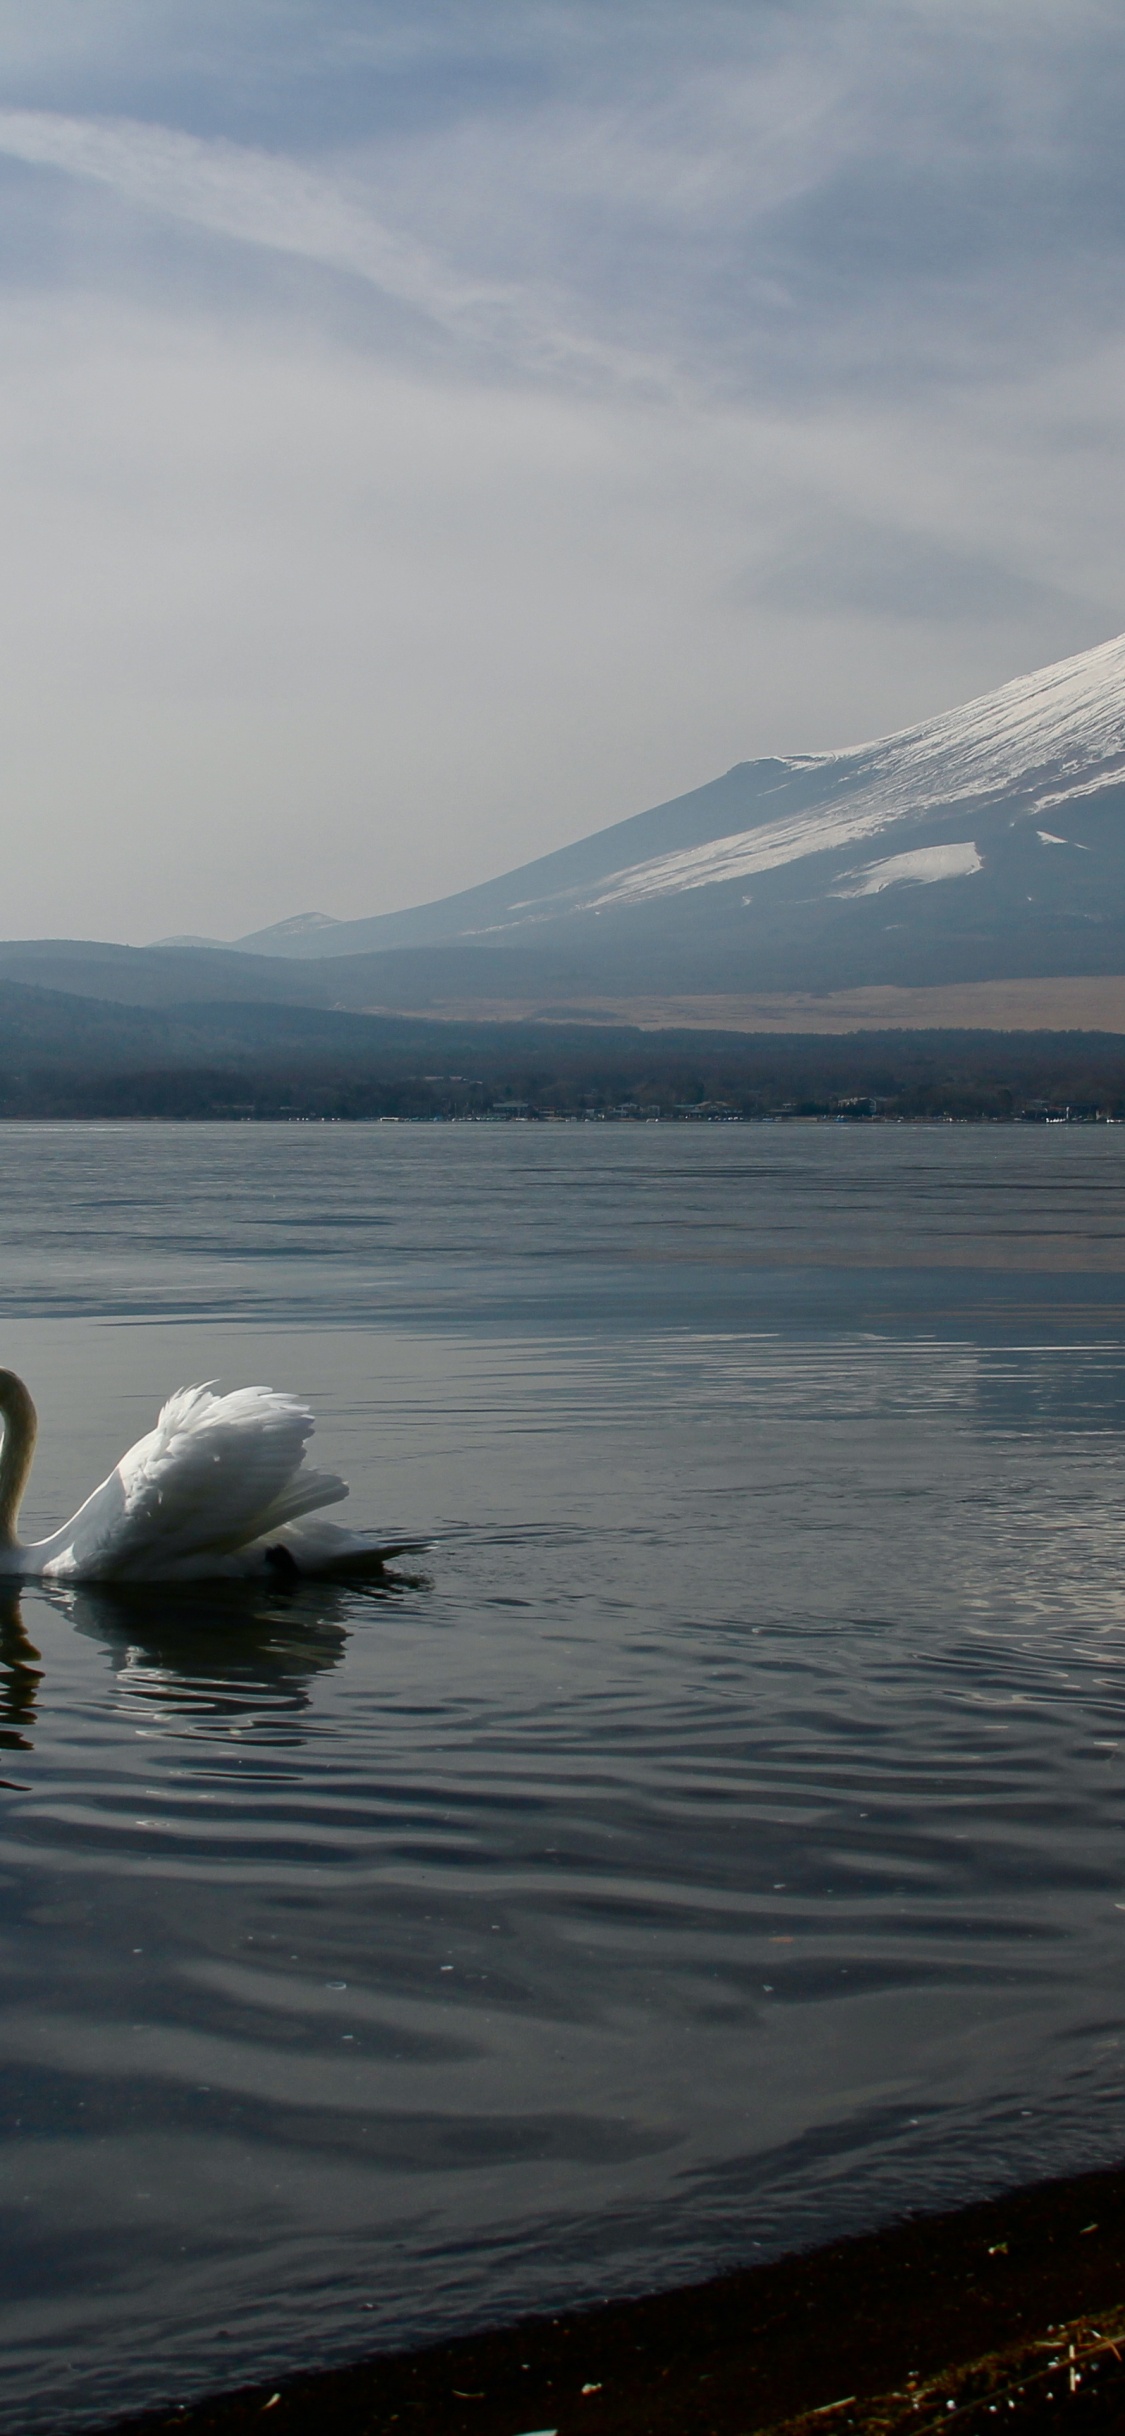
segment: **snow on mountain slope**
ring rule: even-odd
[[[930,885],[946,879],[969,876],[983,868],[982,858],[974,844],[966,841],[923,847],[875,862],[841,878],[832,893],[840,898],[876,895],[889,888],[904,884]]]
[[[823,756],[824,763],[853,760],[867,753],[877,760],[875,784],[903,810],[924,810],[959,797],[984,796],[1024,785],[1042,771],[1057,771],[1064,782],[1059,801],[1075,787],[1083,789],[1090,773],[1125,763],[1125,634],[1106,643],[1016,680],[957,709],[859,749],[858,754]]]
[[[1125,635],[1016,681],[953,711],[864,747],[788,763],[786,768],[822,771],[826,784],[822,801],[780,820],[624,869],[588,903],[592,910],[752,876],[876,836],[882,831],[960,802],[981,805],[1044,783],[1033,808],[1043,811],[1109,784],[1125,770]],[[843,802],[832,804],[833,781],[846,790]],[[980,858],[960,867],[966,874],[980,867]]]

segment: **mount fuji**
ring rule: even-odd
[[[230,943],[247,956],[341,962],[337,1003],[356,1004],[361,964],[364,1003],[425,1009],[461,1003],[556,1002],[668,992],[812,992],[1125,973],[1125,635],[901,732],[849,750],[743,762],[709,784],[478,887],[409,911],[345,922],[308,914]]]

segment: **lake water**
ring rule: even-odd
[[[311,1589],[244,1607],[30,1591],[0,1621],[2,2224],[0,2416],[9,2436],[567,2302],[652,2287],[1125,2151],[1125,1130],[605,1125],[573,1127],[0,1127],[0,1358],[29,1378],[44,1431],[24,1522],[57,1524],[183,1380],[268,1381],[314,1401],[318,1456],[350,1477],[356,1521],[435,1536],[423,1579],[386,1597]]]

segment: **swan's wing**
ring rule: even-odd
[[[193,1558],[228,1555],[277,1525],[347,1495],[346,1485],[334,1476],[304,1470],[304,1448],[314,1426],[310,1412],[293,1398],[258,1385],[219,1396],[206,1386],[179,1390],[163,1407],[154,1430],[136,1444],[60,1533],[36,1550],[49,1577],[75,1579],[157,1579]]]

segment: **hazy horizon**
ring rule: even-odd
[[[423,902],[496,875],[766,754],[838,749],[910,724],[1122,629],[1118,302],[1125,264],[1117,152],[1125,31],[1108,4],[809,0],[618,8],[330,0],[314,16],[284,0],[249,0],[233,22],[209,0],[45,0],[33,17],[0,0],[0,428],[5,469],[0,611],[9,674],[2,763],[9,838],[5,936],[234,937],[313,908],[344,919]]]

